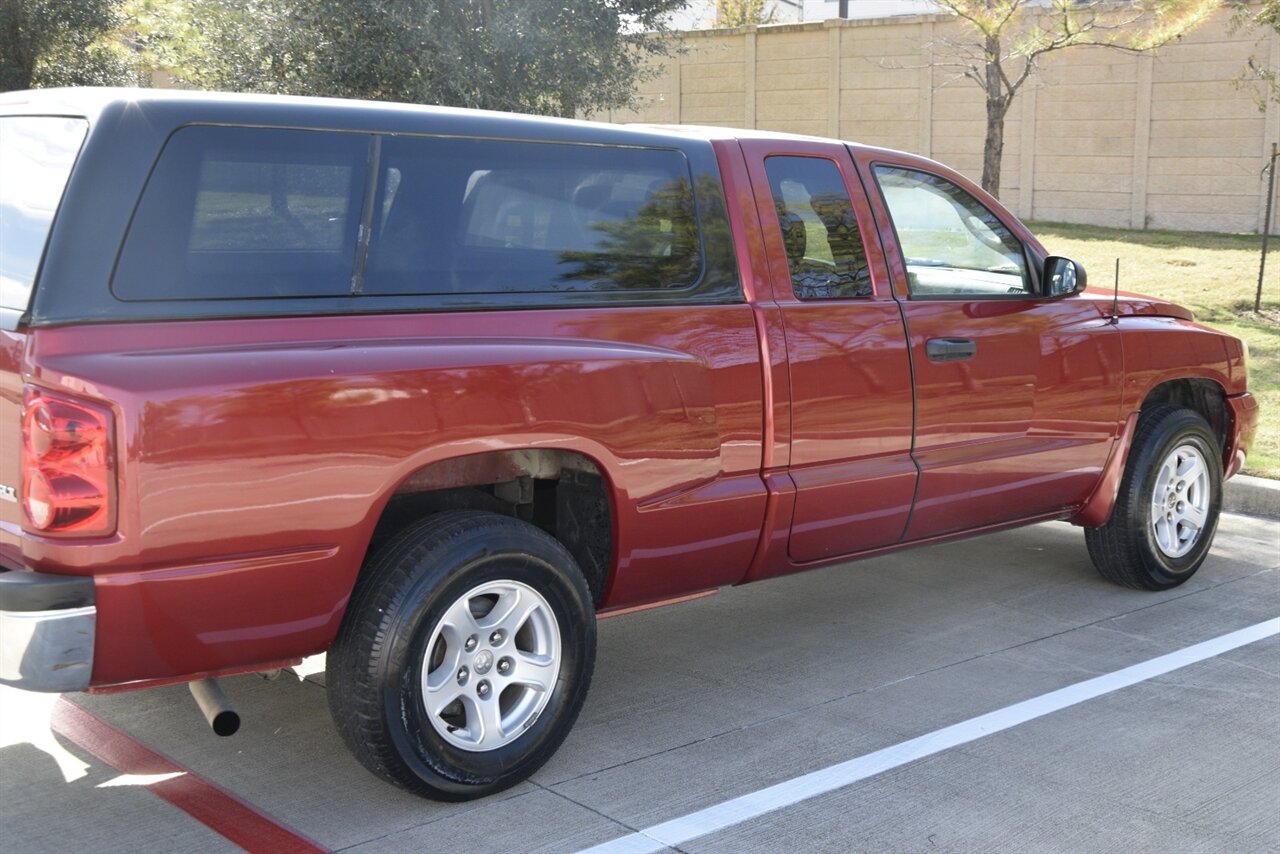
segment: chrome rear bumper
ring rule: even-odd
[[[52,575],[22,571],[0,572],[0,683],[31,691],[52,692],[80,691],[88,688],[92,672],[96,621],[92,578]]]

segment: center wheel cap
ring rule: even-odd
[[[492,668],[494,661],[492,652],[488,650],[483,650],[473,659],[473,669],[476,674],[480,675],[484,675]]]

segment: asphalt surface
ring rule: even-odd
[[[230,814],[171,796],[185,778],[213,783],[212,804],[232,795],[326,849],[368,851],[578,851],[1045,694],[1280,617],[1280,521],[1226,514],[1211,557],[1193,579],[1177,590],[1155,594],[1124,590],[1102,580],[1090,566],[1080,530],[1057,522],[727,590],[714,597],[602,621],[595,681],[581,719],[560,752],[529,782],[485,801],[447,805],[418,800],[370,776],[345,752],[329,719],[320,672],[268,681],[254,675],[222,681],[245,721],[240,733],[225,740],[211,735],[185,687],[103,696],[56,697],[0,692],[0,836],[5,851],[236,851],[224,835]],[[776,810],[680,844],[685,851],[1046,851],[1275,852],[1280,846],[1280,635],[1274,635]],[[49,731],[49,713],[69,700],[126,734],[71,738]],[[139,744],[173,760],[126,774],[97,757],[120,747],[116,742]]]

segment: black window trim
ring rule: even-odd
[[[381,161],[382,135],[374,135],[370,138],[363,189],[363,202],[356,240],[356,246],[351,286],[349,296],[359,296],[363,295],[366,266],[372,239],[372,225],[375,214],[378,186],[377,182]]]

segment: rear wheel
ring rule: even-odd
[[[1222,498],[1222,468],[1216,439],[1204,419],[1192,410],[1161,404],[1141,416],[1112,515],[1107,524],[1084,531],[1089,554],[1099,572],[1108,579],[1128,587],[1153,590],[1169,589],[1186,581],[1204,562],[1215,534]]]
[[[528,777],[550,757],[568,733],[585,699],[595,655],[595,624],[589,589],[572,558],[558,541],[527,522],[484,512],[451,510],[409,528],[383,546],[365,568],[338,637],[327,657],[328,702],[337,728],[356,757],[373,772],[415,793],[443,800],[464,800],[500,791]]]

